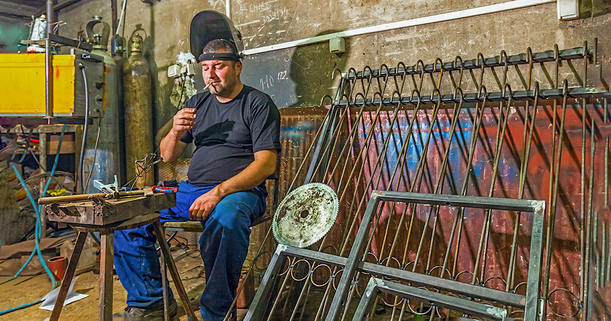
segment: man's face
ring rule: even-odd
[[[212,83],[209,89],[212,94],[223,97],[231,95],[236,86],[239,82],[239,76],[241,72],[241,62],[235,62],[224,60],[208,60],[202,62],[202,72],[204,81],[206,85]]]

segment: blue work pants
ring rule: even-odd
[[[234,299],[241,272],[241,268],[248,251],[251,222],[265,212],[266,206],[265,201],[267,194],[261,187],[228,195],[214,208],[207,219],[201,222],[204,230],[200,239],[200,250],[205,269],[206,285],[200,300],[201,314],[205,321],[222,320]],[[162,306],[163,301],[160,265],[155,247],[156,238],[153,232],[153,226],[152,224],[136,228],[114,232],[115,242],[114,261],[117,274],[128,294],[126,305],[143,308],[154,308]],[[188,210],[195,199],[211,190],[214,186],[200,187],[181,181],[176,197],[177,207],[161,211],[160,222],[173,221],[189,221]]]

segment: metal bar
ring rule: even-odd
[[[539,315],[540,302],[540,298],[546,302],[547,298],[540,296],[541,276],[542,255],[544,232],[545,214],[546,206],[544,201],[538,201],[538,203],[533,205],[533,220],[531,232],[530,255],[529,259],[528,274],[526,294],[526,302],[524,310],[524,320],[545,320],[544,316]]]
[[[589,197],[588,206],[588,211],[587,215],[588,219],[588,225],[586,233],[586,242],[585,249],[586,253],[585,270],[581,272],[584,274],[583,301],[582,303],[583,307],[581,319],[590,320],[592,316],[591,310],[589,309],[591,304],[592,296],[590,292],[593,290],[591,285],[592,281],[592,267],[590,263],[590,259],[593,253],[593,238],[592,233],[595,233],[594,228],[593,206],[592,205],[593,201],[594,161],[595,151],[596,147],[594,138],[595,128],[595,121],[592,120],[591,134],[590,139],[591,139],[590,154],[590,169],[588,197]]]
[[[72,280],[87,236],[87,232],[78,232],[77,237],[73,251],[71,255],[69,263],[58,295],[49,321],[58,321]]]
[[[604,206],[605,208],[609,206],[609,152],[609,137],[605,137],[604,158]],[[607,114],[605,109],[605,116]]]
[[[560,168],[563,146],[567,102],[568,96],[565,95],[562,102],[562,113],[561,115],[557,146],[557,151],[552,149],[552,153],[557,153],[554,157],[555,167],[550,169],[550,204],[547,223],[546,242],[546,247],[545,251],[546,255],[545,268],[545,276],[543,279],[543,297],[546,301],[548,299],[551,264],[556,216],[556,204],[558,196],[558,191]],[[542,310],[546,314],[547,305],[545,305]],[[555,128],[553,125],[553,133],[552,137],[555,137]],[[565,88],[567,88],[567,82],[565,79],[564,84]],[[554,111],[554,118],[558,117]],[[583,111],[585,118],[585,107]]]
[[[525,296],[509,292],[505,292],[498,290],[464,283],[453,280],[435,277],[425,274],[418,273],[367,262],[359,262],[357,266],[358,271],[380,277],[392,278],[422,286],[431,287],[442,291],[446,291],[471,297],[484,300],[488,300],[492,298],[497,302],[519,308],[525,308]],[[345,266],[348,259],[344,257],[337,256],[326,253],[311,250],[279,245],[280,252],[279,256],[305,258],[319,263],[331,265]]]
[[[433,194],[389,191],[376,191],[375,196],[380,201],[400,202],[420,204],[435,205],[457,207],[479,208],[486,209],[514,211],[533,212],[540,206],[544,206],[545,201],[529,200],[521,200],[505,198],[496,198],[476,196],[468,196],[441,194]]]
[[[596,274],[593,279],[592,286],[592,291],[597,290],[600,283],[601,267],[601,257],[598,250],[599,246],[598,229],[600,222],[600,217],[598,213],[599,212],[595,212],[594,217],[593,239],[592,246],[592,257],[594,262],[592,264],[596,269]],[[593,180],[593,178],[590,179]]]
[[[117,14],[117,0],[111,0],[111,27],[112,35],[115,35],[117,32],[118,23]]]
[[[505,137],[505,133],[509,117],[512,100],[512,95],[511,90],[508,84],[504,84],[503,92],[509,87],[509,97],[506,106],[506,110],[503,114],[503,106],[502,102],[499,106],[500,117],[504,116],[501,123],[501,119],[499,119],[499,128],[497,131],[497,142],[493,165],[492,181],[491,182],[488,197],[493,197],[494,193],[494,189],[499,169],[499,163]],[[485,261],[481,265],[481,281],[483,282],[485,274],[485,269],[488,240],[490,236],[489,233],[489,229],[492,218],[491,208],[485,211],[486,215],[482,226],[482,230],[478,247],[475,266],[473,272],[472,284],[476,284],[478,269],[482,260]]]
[[[298,177],[300,176],[301,172],[305,165],[312,150],[314,150],[315,146],[317,147],[318,145],[314,143],[318,141],[324,128],[324,124],[328,121],[326,120],[331,117],[331,110],[329,110],[325,116],[322,122],[322,126],[318,129],[316,134],[312,141],[313,143],[311,144],[303,158],[304,160],[300,165],[300,166],[297,170],[293,179],[290,185],[289,186],[288,191],[291,191],[295,184]],[[311,166],[307,168],[309,169],[314,165],[309,165]]]
[[[587,87],[575,87],[567,90],[569,96],[575,98],[592,98],[607,99],[611,98],[611,92],[602,89]],[[401,98],[401,103],[415,105],[419,99],[423,105],[428,105],[435,104],[439,99],[443,103],[455,103],[456,101],[453,94],[444,94],[440,98],[435,95],[431,96],[409,97]],[[343,107],[350,106],[350,107],[366,105],[376,105],[380,103],[380,98],[374,98],[370,99],[356,99],[352,101],[342,100],[337,105]],[[540,97],[547,99],[562,99],[564,94],[563,89],[540,89]],[[533,90],[522,90],[513,92],[512,101],[521,101],[532,100],[534,94]],[[481,97],[478,93],[465,93],[463,97],[465,103],[476,103],[480,101]],[[487,98],[488,101],[504,101],[505,99],[502,92],[489,92]],[[384,98],[381,102],[385,105],[392,105],[397,104],[398,98]]]
[[[304,184],[306,184],[312,181],[313,174],[315,167],[319,160],[321,150],[327,138],[327,133],[331,124],[334,120],[334,116],[338,109],[337,105],[332,105],[332,106],[329,112],[330,117],[326,117],[321,127],[321,135],[320,135],[314,151],[312,160],[307,172]]]
[[[537,114],[538,106],[538,94],[535,97],[533,104],[533,111],[530,120],[530,127],[528,133],[527,139],[524,139],[525,143],[523,147],[523,153],[521,163],[520,182],[518,195],[518,199],[523,199],[525,188],[527,178],[526,178],[530,157],[530,152],[534,130],[534,126]],[[520,229],[521,212],[517,212],[512,243],[512,251],[510,255],[510,262],[508,270],[508,275],[506,287],[506,291],[510,291],[514,287],[515,263],[517,256],[517,242]],[[529,107],[526,103],[525,110],[525,121],[524,126],[526,135],[526,129],[528,126]],[[538,93],[539,88],[539,83],[535,82],[535,92]]]
[[[47,166],[47,133],[39,133],[39,162],[42,170],[46,172]],[[46,211],[40,211],[40,220],[42,228],[40,231],[41,233],[40,238],[46,238],[47,222],[47,218]],[[45,184],[44,180],[40,180],[39,191],[44,191]],[[55,157],[59,157],[59,154],[56,154]],[[43,197],[46,195],[39,195]]]
[[[362,165],[368,159],[367,155],[363,155],[364,151],[368,150],[373,136],[375,136],[374,134],[375,126],[378,121],[380,112],[383,104],[379,104],[378,108],[376,110],[374,118],[371,122],[371,127],[365,136],[363,146],[356,157],[356,161],[362,159]],[[345,185],[340,197],[339,198],[339,202],[341,203],[345,196],[349,185],[348,184],[353,177],[355,173],[356,166],[354,166],[349,175],[347,180],[347,184]],[[364,168],[361,164],[358,177],[356,184],[359,182]],[[363,118],[361,117],[363,132],[365,131],[365,126]],[[355,128],[357,128],[356,125],[355,123]]]
[[[48,36],[51,42],[65,45],[89,51],[93,51],[93,47],[91,44],[64,37],[56,34],[49,34]]]
[[[84,194],[64,196],[50,197],[42,197],[38,199],[38,205],[44,205],[61,203],[65,203],[77,201],[82,201],[97,197],[104,198],[108,195],[104,193],[96,193],[92,194]],[[143,189],[138,191],[125,191],[119,192],[119,196],[123,197],[136,196],[140,196],[144,193]]]
[[[163,299],[164,317],[164,321],[170,321],[169,308],[169,297],[168,293],[169,285],[167,277],[167,267],[164,255],[160,255],[160,269],[162,280],[162,291]],[[173,237],[171,237],[166,241],[168,242]]]
[[[607,256],[606,274],[605,286],[608,286],[611,282],[611,222],[608,226],[608,230],[603,231],[603,233],[607,233],[608,237],[607,238],[608,241],[607,246],[607,250],[603,255]]]
[[[338,158],[341,159],[343,154],[344,150],[347,150],[348,145],[352,147],[357,140],[356,136],[358,133],[357,129],[359,123],[363,123],[362,119],[363,111],[365,106],[361,106],[358,115],[356,122],[351,131],[350,136],[351,140],[351,144],[346,144],[344,146]],[[346,158],[340,179],[336,189],[340,190],[344,175],[345,175],[348,162],[348,158]],[[351,179],[354,173],[355,166],[348,177],[346,184],[343,189],[344,191],[341,195],[340,200],[343,200],[344,195],[348,188]],[[368,146],[371,136],[371,130],[365,138],[365,144]],[[329,182],[333,177],[339,163],[337,162],[329,178]],[[355,162],[361,158],[362,152],[366,149],[361,149],[359,153],[355,158]],[[380,106],[373,121],[372,125],[375,126],[375,124],[379,115]],[[326,300],[329,293],[330,287],[330,283],[322,300]],[[325,306],[322,304],[317,314],[317,315],[321,313],[321,309],[324,310]],[[321,243],[321,250],[326,240],[326,236]],[[345,242],[340,253],[344,250],[346,244]],[[355,221],[357,216],[355,212],[354,219]],[[365,131],[364,128],[364,123],[363,126],[363,131]],[[348,240],[344,236],[344,240]],[[331,273],[335,273],[335,269],[334,271]]]
[[[393,131],[394,125],[398,117],[400,104],[398,104],[393,112],[393,117],[389,125],[390,131],[384,140],[381,152],[378,153],[374,168],[370,170],[371,175],[364,189],[366,193],[370,188],[372,183],[375,178],[375,173],[379,166],[383,167],[382,162],[387,159],[387,150],[390,139],[392,136],[394,139],[394,133]],[[360,213],[362,206],[365,202],[365,196],[368,194],[364,193],[361,199],[360,199],[358,207],[355,213]],[[379,172],[377,181],[373,188],[376,189],[381,179],[382,175],[381,169]],[[383,243],[382,248],[382,254],[383,252],[385,243]],[[380,124],[381,135],[383,131]],[[386,238],[385,236],[382,242],[385,242]],[[352,203],[350,211],[352,213]],[[387,162],[387,171],[389,170]],[[390,173],[388,173],[389,178],[390,180]],[[389,231],[387,227],[386,232]],[[380,258],[382,255],[380,253]]]
[[[100,286],[99,290],[100,295],[99,297],[100,301],[98,313],[99,317],[99,320],[112,320],[113,302],[113,267],[114,245],[114,234],[110,233],[111,234],[102,234],[100,237],[100,277],[99,282]]]
[[[413,66],[393,68],[382,70],[377,70],[357,72],[348,72],[346,76],[349,80],[358,79],[364,79],[372,77],[384,77],[404,74],[408,75],[412,75],[424,73],[432,73],[441,69],[448,71],[456,71],[462,68],[467,69],[475,69],[480,68],[479,59],[472,59],[456,64],[450,61],[443,64],[436,63],[419,66],[418,64]],[[584,58],[584,47],[561,50],[557,53],[560,60],[570,60]],[[554,61],[555,55],[553,50],[549,50],[544,52],[534,53],[532,56],[532,61],[539,63]],[[508,65],[521,65],[529,63],[528,54],[522,54],[507,56],[506,60]],[[505,65],[501,55],[487,58],[482,57],[481,61],[485,67],[499,67]],[[588,47],[586,57],[593,57],[593,47]]]
[[[249,309],[244,319],[245,321],[254,320],[262,320],[266,312],[269,302],[271,301],[272,291],[277,281],[277,278],[286,257],[286,253],[283,251],[288,247],[285,245],[279,244],[270,261],[268,269],[266,271]]]
[[[601,256],[600,254],[601,260],[600,267],[598,270],[599,277],[598,288],[604,288],[606,281],[606,269],[608,257],[607,252],[608,252],[607,243],[607,234],[606,236],[607,227],[606,222],[602,221],[601,224],[601,237]]]
[[[467,192],[469,180],[472,175],[474,175],[473,170],[473,159],[478,138],[483,119],[487,98],[486,89],[483,85],[480,89],[480,93],[483,92],[481,105],[476,105],[476,114],[474,117],[475,126],[473,130],[470,142],[469,152],[467,164],[466,173],[460,195],[465,196]],[[449,256],[450,255],[451,245],[454,239],[456,228],[458,225],[458,233],[455,234],[457,238],[456,243],[451,274],[454,278],[456,275],[457,259],[460,247],[460,242],[462,234],[462,230],[464,215],[464,208],[461,208],[453,223],[452,230],[448,245],[444,259],[444,263],[442,267],[441,277],[443,277]]]
[[[367,321],[367,313],[372,311],[378,300],[377,301],[378,294],[381,292],[377,286],[376,278],[371,277],[368,282],[365,292],[360,301],[358,305],[352,320],[357,321]]]
[[[453,112],[453,118],[450,127],[450,132],[448,140],[448,146],[445,151],[443,158],[441,167],[441,171],[437,179],[435,186],[434,194],[438,194],[443,192],[443,180],[446,175],[446,170],[448,166],[448,159],[451,146],[453,138],[463,104],[462,99],[457,105],[456,103]],[[430,266],[432,258],[432,253],[435,241],[435,233],[437,225],[439,212],[439,206],[435,206],[435,219],[434,224],[431,230],[432,231],[428,255],[427,265],[426,266],[425,271],[430,272]],[[425,235],[426,233],[426,229],[422,234]],[[419,260],[417,256],[415,261]],[[459,89],[454,91],[457,93]],[[423,242],[424,238],[420,241]]]
[[[339,316],[340,309],[344,304],[349,290],[348,286],[356,273],[356,265],[363,255],[365,248],[364,240],[369,231],[369,225],[380,200],[380,191],[374,191],[363,216],[361,226],[358,231],[341,277],[334,297],[325,320],[330,321],[336,320]]]
[[[586,166],[585,164],[586,160],[586,136],[585,103],[582,112],[582,144],[581,157],[580,180],[580,213],[581,217],[580,222],[580,264],[581,268],[580,279],[580,299],[582,303],[585,302],[585,292],[584,292],[586,280],[586,270],[589,269],[588,255],[586,251],[586,244],[588,244],[587,237],[587,231],[588,217],[586,214],[586,184],[585,186]],[[585,320],[585,316],[582,312],[581,320]]]
[[[56,12],[73,4],[82,1],[80,0],[67,0],[65,1],[64,1],[53,6],[55,7],[53,9],[55,13]],[[40,10],[35,16],[39,16],[45,12],[44,10]]]
[[[289,269],[285,275],[282,284],[280,285],[280,289],[284,289],[286,287],[286,283],[289,278],[289,276],[293,267],[294,262],[295,260],[294,259],[289,262]],[[273,313],[278,303],[280,298],[278,297],[277,297],[273,304],[270,312],[266,320],[269,321],[271,320]]]
[[[53,58],[51,44],[52,24],[54,21],[53,0],[47,0],[46,5],[47,17],[46,15],[47,20],[45,46],[45,81],[46,99],[45,118],[53,117],[53,67],[52,62]]]
[[[342,76],[336,92],[336,96],[333,103],[338,102],[342,95],[346,81],[346,78]],[[330,153],[324,152],[318,165],[324,165],[323,168],[328,168],[328,164],[331,157]],[[335,132],[336,120],[333,116],[333,121],[330,128],[329,127],[329,132]],[[323,182],[324,178],[324,173],[320,173],[318,180]],[[341,119],[338,127],[339,129],[341,126]],[[329,144],[332,137],[329,137]]]
[[[356,136],[358,133],[358,123],[360,123],[363,113],[365,105],[363,105],[359,110],[357,117],[353,126],[352,127],[348,136],[349,143],[344,144],[338,156],[338,160],[329,176],[327,183],[328,184],[331,182],[337,169],[340,164],[339,160],[345,159],[344,165],[342,170],[342,174],[337,184],[336,191],[340,191],[343,180],[344,175],[346,171],[349,159],[351,159],[347,153],[346,157],[343,157],[345,151],[349,151],[354,145],[356,141]],[[349,107],[345,109],[349,111]],[[348,117],[348,121],[351,119]]]
[[[422,173],[423,173],[424,164],[427,163],[428,148],[433,131],[434,124],[438,122],[438,113],[441,104],[439,100],[438,100],[433,110],[432,120],[429,122],[430,126],[425,142],[422,145],[422,153],[420,156],[418,164],[414,175],[414,179],[412,183],[409,190],[410,192],[419,191],[421,183],[423,177]],[[408,229],[408,233],[406,239],[405,252],[407,250],[411,236],[415,215],[411,215],[410,221]],[[406,205],[401,215],[403,217],[405,216],[410,206]],[[416,205],[414,204],[411,211],[412,213],[415,211]],[[428,223],[428,220],[431,216],[427,214],[427,223],[425,223],[425,227]],[[438,93],[438,97],[441,97],[438,89],[433,90]],[[416,262],[414,262],[414,271],[417,265]],[[389,252],[389,256],[391,257],[393,252]],[[404,251],[403,257],[406,258],[406,254]],[[421,134],[417,136],[421,138]]]
[[[422,172],[424,166],[427,162],[428,148],[433,131],[433,127],[438,121],[438,113],[441,104],[438,100],[434,107],[432,118],[429,122],[430,126],[429,131],[427,135],[426,142],[423,142],[420,134],[418,134],[422,147],[422,153],[419,157],[419,160],[414,175],[414,179],[409,188],[409,192],[419,191],[421,183],[423,177]],[[404,251],[407,251],[413,225],[415,215],[411,215],[406,240],[406,244],[404,247]],[[385,264],[389,265],[397,240],[399,234],[396,234],[392,244],[388,255],[389,259]],[[401,226],[409,207],[410,206],[406,205],[401,215],[401,220],[399,226]],[[400,181],[403,177],[402,173],[403,169],[401,165],[397,186],[398,189]],[[394,216],[396,207],[394,205],[391,209],[390,217]],[[413,122],[417,121],[417,117],[414,113]],[[433,90],[440,96],[439,89]],[[407,257],[405,252],[403,254],[403,261]],[[408,147],[407,142],[404,146],[405,150]],[[413,205],[412,211],[416,208]],[[417,93],[416,89],[413,93]],[[406,171],[406,175],[410,172]],[[393,309],[393,316],[394,314],[394,307]],[[413,133],[407,133],[410,135]]]
[[[507,310],[486,304],[479,303],[418,288],[382,279],[371,278],[369,282],[375,284],[375,287],[378,291],[395,295],[404,298],[421,302],[426,302],[433,306],[449,309],[453,311],[462,312],[472,316],[495,320],[506,320]],[[361,300],[370,300],[371,296],[364,296]],[[356,320],[361,320],[363,317],[357,317]]]
[[[338,122],[338,126],[333,130],[331,135],[330,135],[324,151],[322,155],[329,155],[329,152],[335,150],[336,145],[339,140],[339,136],[338,134],[341,129],[345,119],[346,115],[348,114],[349,108],[344,108],[341,114],[340,118]],[[325,163],[325,169],[322,174],[322,178],[327,173],[330,165],[329,161],[324,162],[320,162],[316,162],[316,166],[314,170],[313,175],[317,173],[321,167],[322,164]]]
[[[393,174],[391,178],[389,178],[389,189],[392,190],[392,183],[395,179],[395,175],[397,174],[397,169],[399,174],[396,182],[395,190],[399,190],[400,186],[403,176],[403,169],[404,169],[407,150],[413,134],[413,127],[416,122],[417,116],[420,109],[420,102],[418,102],[413,110],[412,115],[412,120],[406,132],[405,144],[403,143],[401,151],[394,169],[393,170]],[[418,93],[415,89],[411,94]],[[406,120],[407,118],[407,110],[405,110]],[[404,187],[406,191],[408,188],[405,184]]]
[[[364,139],[364,147],[360,149],[356,159],[366,158],[366,156],[363,156],[363,152],[367,150],[370,145],[371,139],[374,135],[373,132],[376,124],[379,118],[379,114],[382,106],[382,104],[380,104],[377,109],[374,119],[372,121],[372,125],[366,135]],[[356,166],[354,166],[351,171],[348,177],[347,183],[344,189],[339,198],[339,203],[341,203],[345,196],[349,185],[348,184],[354,175],[355,173]],[[352,218],[351,228],[346,235],[350,235],[352,232],[356,221],[358,217],[358,212],[355,212]],[[344,238],[340,253],[341,254],[345,250],[348,243],[348,238]],[[363,164],[360,168],[358,177],[355,186],[360,182],[364,168]],[[365,194],[368,191],[364,191]],[[356,193],[352,194],[356,196]],[[363,128],[364,130],[364,123]]]
[[[191,308],[189,299],[183,286],[177,269],[170,250],[168,245],[165,241],[163,229],[159,220],[158,219],[153,222],[154,232],[158,240],[163,256],[165,256],[165,260],[182,303],[185,312],[190,319],[196,321],[198,320]]]
[[[382,161],[386,160],[387,150],[389,142],[391,137],[394,137],[393,131],[394,125],[398,116],[400,104],[397,104],[393,112],[393,117],[389,125],[390,131],[384,140],[381,152],[377,156],[374,168],[370,170],[370,177],[367,183],[364,188],[364,192],[358,204],[358,207],[354,213],[359,214],[363,204],[365,203],[365,199],[373,181],[375,178],[375,173],[379,166],[383,166]],[[373,188],[375,189],[379,183],[380,179],[382,176],[381,170],[376,184]],[[354,196],[349,212],[352,213],[352,206],[354,203]],[[382,135],[383,133],[380,123],[380,131]],[[372,124],[372,130],[374,125]],[[361,180],[357,180],[357,183]],[[382,250],[384,247],[382,245]]]

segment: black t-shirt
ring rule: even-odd
[[[281,146],[279,140],[280,116],[277,108],[269,96],[249,86],[244,86],[241,92],[230,102],[222,103],[208,92],[197,94],[186,102],[185,108],[197,108],[195,124],[192,129],[183,133],[181,140],[186,143],[195,142],[196,148],[191,160],[188,175],[189,183],[199,186],[209,186],[219,184],[239,173],[254,161],[254,153],[261,150],[274,149],[280,150]]]

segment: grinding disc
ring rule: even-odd
[[[339,206],[339,202],[336,193],[327,185],[319,183],[311,183],[301,186],[290,193],[283,200],[277,209],[272,223],[274,236],[279,243],[291,246],[302,248],[312,245],[326,235],[336,221]]]

